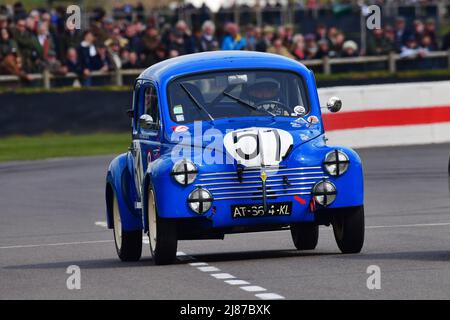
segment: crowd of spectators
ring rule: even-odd
[[[384,25],[382,29],[369,32],[366,51],[362,50],[357,42],[347,37],[342,31],[333,26],[318,24],[315,33],[302,34],[292,25],[277,26],[267,25],[261,28],[251,25],[241,28],[231,21],[217,27],[211,20],[204,21],[199,28],[191,30],[185,21],[180,20],[172,25],[159,26],[155,18],[145,19],[143,6],[138,7],[136,18],[119,16],[113,11],[113,18],[108,18],[103,12],[90,22],[89,27],[82,30],[67,25],[64,10],[34,10],[26,12],[20,1],[10,8],[0,7],[0,74],[15,74],[25,81],[30,81],[30,74],[47,69],[53,74],[62,75],[72,72],[77,74],[82,84],[88,86],[93,82],[90,76],[93,71],[107,72],[116,69],[137,69],[147,67],[165,59],[191,53],[218,50],[251,50],[273,53],[300,60],[320,59],[325,56],[334,57],[355,57],[361,55],[382,55],[395,51],[405,58],[415,58],[425,56],[427,52],[441,49],[448,50],[450,43],[449,34],[444,38],[442,44],[437,37],[435,20],[430,19],[425,21],[417,20],[409,27],[404,18],[398,17],[392,25]]]

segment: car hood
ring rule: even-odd
[[[278,117],[274,119],[270,117],[261,119],[230,119],[216,120],[213,122],[199,122],[182,126],[172,127],[172,133],[167,137],[171,144],[184,144],[217,148],[219,144],[223,144],[225,150],[234,158],[242,163],[246,166],[255,166],[263,163],[266,165],[275,165],[279,163],[285,155],[289,154],[292,149],[317,137],[322,133],[322,125],[317,116],[308,116],[303,118],[284,118]]]

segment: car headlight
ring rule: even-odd
[[[315,201],[319,204],[323,206],[327,206],[331,204],[335,201],[337,192],[335,185],[331,182],[327,180],[326,180],[319,182],[314,186],[313,190],[313,194]]]
[[[195,180],[197,176],[198,171],[196,166],[193,162],[189,160],[184,159],[175,163],[172,169],[171,174],[177,182],[183,185],[187,185],[193,183]]]
[[[347,170],[349,166],[349,161],[350,163],[348,156],[344,153],[340,151],[336,150],[329,152],[326,156],[324,162],[324,166],[326,170],[330,175],[335,176],[339,176],[345,173]]]
[[[212,204],[213,199],[212,196],[208,190],[201,188],[197,188],[189,194],[188,201],[190,208],[195,212],[199,214],[202,214],[209,210]]]

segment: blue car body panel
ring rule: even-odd
[[[121,155],[112,161],[108,170],[107,182],[113,189],[118,199],[121,219],[126,230],[148,229],[148,222],[145,214],[146,206],[146,191],[140,196],[139,190],[146,190],[151,186],[154,190],[158,214],[161,218],[180,219],[197,219],[200,227],[208,230],[257,225],[284,225],[297,222],[315,221],[316,212],[311,206],[311,195],[307,192],[280,196],[266,202],[292,202],[292,215],[244,218],[233,218],[231,214],[231,205],[242,204],[260,204],[261,200],[251,198],[215,200],[221,197],[215,195],[212,207],[203,215],[197,214],[190,209],[187,201],[189,193],[199,186],[207,186],[208,176],[215,174],[216,180],[225,179],[236,172],[236,166],[232,164],[210,164],[196,161],[198,176],[194,183],[186,186],[177,183],[170,174],[175,161],[183,159],[174,157],[172,153],[178,141],[173,140],[173,130],[178,124],[172,121],[169,112],[167,88],[171,80],[181,76],[198,73],[222,70],[236,70],[263,69],[286,70],[296,73],[304,79],[310,106],[308,117],[313,116],[320,120],[316,123],[309,123],[301,118],[273,118],[269,116],[216,119],[213,124],[207,121],[201,122],[202,137],[207,130],[213,128],[225,134],[227,130],[254,127],[281,129],[290,133],[293,139],[293,147],[288,157],[280,162],[280,168],[302,168],[311,179],[306,181],[314,184],[326,178],[336,186],[337,192],[336,200],[327,209],[360,206],[364,203],[363,174],[361,160],[355,151],[341,146],[327,146],[325,137],[320,105],[313,73],[299,62],[276,55],[253,52],[231,51],[223,52],[219,51],[184,56],[164,61],[149,68],[142,73],[137,80],[140,85],[152,84],[156,91],[161,119],[161,129],[150,132],[138,132],[132,123],[133,143],[138,150],[136,154],[130,152]],[[322,164],[327,153],[336,149],[346,153],[350,162],[347,172],[338,177],[329,176]],[[289,171],[281,171],[269,176],[268,181],[276,181],[284,177]],[[203,141],[191,147],[194,152],[201,154],[207,144]],[[186,124],[188,133],[196,130],[195,124]],[[135,117],[140,107],[139,102],[134,101]],[[108,209],[108,227],[112,226]],[[250,180],[255,175],[244,173]],[[135,100],[140,98],[135,94]]]

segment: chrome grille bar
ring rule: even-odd
[[[267,194],[270,194],[276,192],[285,192],[297,190],[310,190],[310,188],[306,187],[303,187],[299,188],[295,188],[275,189],[266,189]],[[253,191],[232,191],[230,192],[220,192],[212,193],[213,197],[215,195],[220,195],[235,194],[248,193]],[[257,194],[258,193],[262,193],[262,190],[255,190],[253,193]]]
[[[271,169],[269,168],[264,170],[267,172],[280,172],[296,170],[313,170],[322,169],[322,167],[320,166],[316,166],[312,167],[303,167],[289,168]],[[233,171],[229,172],[225,172],[209,173],[205,173],[201,175],[203,176],[213,176],[231,174],[236,174],[236,171]],[[254,168],[250,169],[243,170],[243,174],[248,173],[254,173],[255,171],[259,171],[263,169],[261,168]]]
[[[237,181],[229,182],[217,182],[211,183],[197,184],[194,186],[199,187],[205,187],[219,185],[233,185],[254,184],[261,184],[261,180],[258,180],[254,181],[245,181],[241,182]],[[289,179],[289,181],[308,180],[316,180],[325,179],[329,177],[327,176],[316,176],[312,177],[307,177],[293,178]],[[283,182],[283,179],[277,179],[275,180],[271,180],[267,182]]]
[[[254,183],[257,185],[253,186],[236,186],[222,187],[208,188],[209,191],[219,190],[234,189],[248,189],[258,187],[262,186],[261,185],[261,183]],[[315,183],[316,182],[300,182],[298,183],[290,183],[289,185],[283,184],[267,184],[268,187],[273,187],[284,186],[286,187],[298,185],[311,185]]]
[[[249,199],[253,198],[262,199],[263,196],[262,195],[260,196],[256,195],[254,196],[236,196],[224,197],[214,198],[214,200],[221,200],[240,199]],[[286,196],[305,195],[309,195],[312,193],[310,192],[299,192],[295,193],[289,193],[280,195],[276,195],[268,194],[265,196],[268,198],[274,198],[282,196]]]
[[[323,172],[320,172],[316,171],[314,172],[305,172],[291,173],[281,174],[281,176],[289,176],[302,175],[319,174],[323,174]],[[229,179],[236,180],[240,178],[236,176],[231,176],[233,177],[224,177],[204,178],[199,178],[200,181],[205,181],[221,179]],[[250,178],[248,179],[255,178],[259,178],[259,176],[245,176],[241,179],[243,179]],[[277,177],[275,176],[268,176],[267,178],[268,180],[272,177]]]

